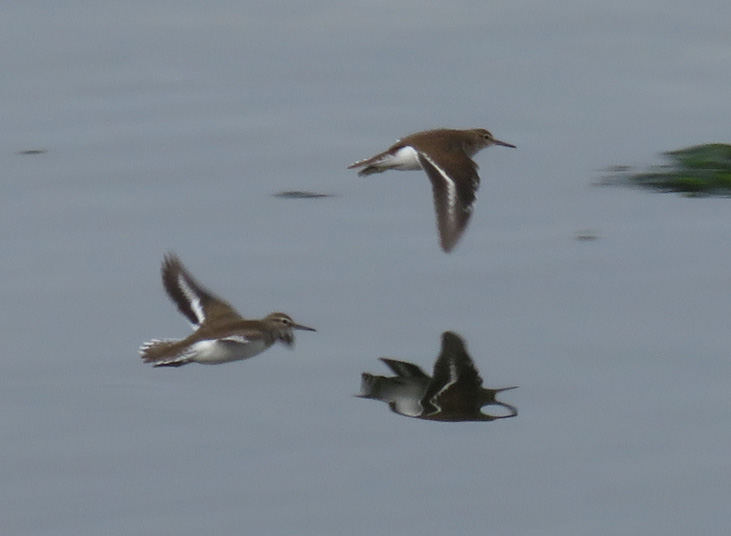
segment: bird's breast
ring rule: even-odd
[[[387,162],[383,162],[390,168],[402,170],[414,170],[421,169],[418,157],[418,153],[412,146],[405,146],[400,148],[390,155],[390,157]]]

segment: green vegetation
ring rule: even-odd
[[[723,144],[706,144],[664,153],[671,160],[670,164],[656,167],[644,173],[632,173],[624,166],[613,168],[614,176],[608,178],[602,183],[637,186],[664,192],[679,192],[691,196],[731,196],[731,145]]]

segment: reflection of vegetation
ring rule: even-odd
[[[657,167],[643,173],[631,173],[624,167],[614,169],[616,175],[607,179],[604,184],[612,184],[633,185],[668,192],[680,192],[694,196],[714,195],[721,196],[731,196],[731,145],[723,144],[706,144],[669,152],[664,155],[673,160],[671,164]]]

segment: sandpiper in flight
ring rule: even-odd
[[[433,377],[428,376],[420,367],[411,363],[385,358],[380,359],[397,375],[393,377],[378,376],[367,373],[362,374],[361,398],[377,399],[387,403],[393,412],[406,416],[429,420],[446,421],[489,421],[517,416],[517,411],[515,407],[497,400],[496,394],[516,387],[489,389],[482,387],[483,381],[467,351],[463,339],[457,334],[447,331],[442,334],[441,352],[434,365]],[[509,412],[504,415],[493,415],[482,413],[481,408],[487,405],[496,405],[504,408]]]
[[[188,363],[217,364],[246,359],[261,353],[278,341],[290,347],[294,345],[294,330],[316,331],[315,329],[297,324],[286,314],[278,312],[272,313],[260,320],[248,320],[243,318],[227,303],[208,291],[196,281],[175,254],[166,254],[162,266],[162,278],[165,289],[182,314],[190,320],[195,331],[189,336],[181,340],[152,340],[142,345],[140,355],[145,363],[150,363],[157,367],[164,366],[178,367]]]
[[[480,150],[492,145],[498,145],[515,148],[514,145],[495,139],[489,131],[482,129],[457,130],[449,129],[435,129],[412,134],[399,140],[386,151],[369,158],[352,163],[347,169],[362,168],[358,174],[363,176],[386,171],[390,169],[405,170],[424,169],[432,184],[434,201],[441,246],[445,253],[451,251],[465,230],[470,218],[480,180],[477,170],[478,166],[471,158]]]

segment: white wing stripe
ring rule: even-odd
[[[456,362],[450,358],[449,365],[449,379],[438,392],[433,395],[429,401],[434,407],[441,411],[442,409],[438,402],[440,396],[445,392],[453,385],[457,382],[459,378],[457,366]]]
[[[455,182],[452,178],[425,153],[419,153],[419,157],[423,158],[427,161],[437,170],[444,180],[447,188],[448,203],[450,214],[454,211],[457,204],[457,195]]]
[[[223,337],[217,340],[222,341],[233,342],[241,344],[250,344],[251,340],[246,337],[242,335],[230,335],[232,336]]]
[[[200,298],[193,288],[190,285],[182,273],[178,275],[178,284],[180,289],[187,300],[196,317],[198,320],[198,325],[201,325],[205,320],[205,315]]]

